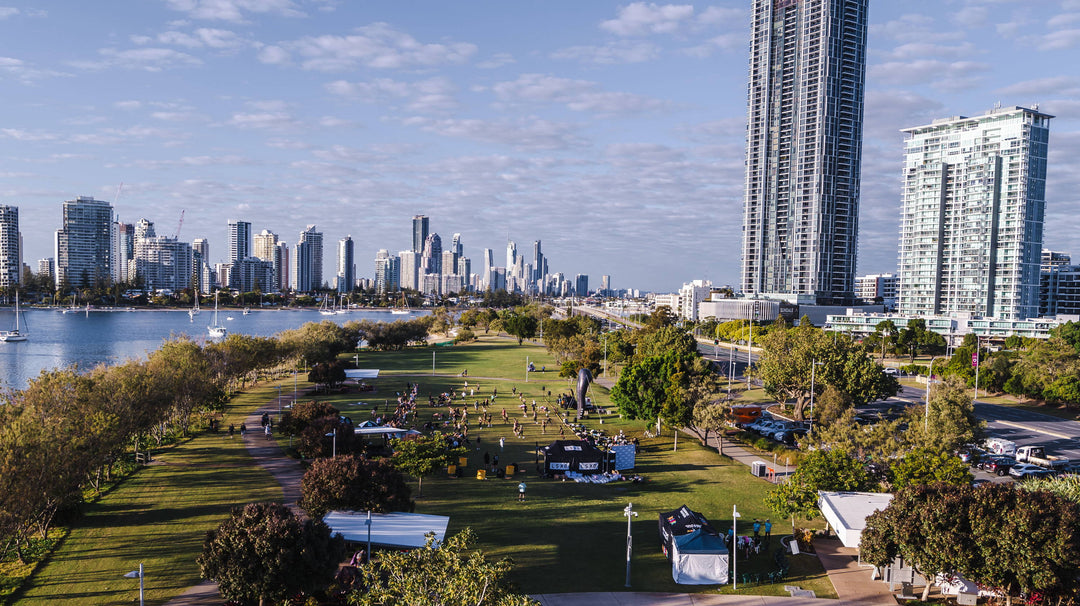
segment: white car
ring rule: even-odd
[[[1039,466],[1032,464],[1018,464],[1011,467],[1008,472],[1013,478],[1020,479],[1044,477],[1052,475],[1051,471]]]

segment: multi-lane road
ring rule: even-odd
[[[1060,418],[1017,408],[997,405],[976,401],[975,412],[978,417],[987,422],[987,435],[1011,440],[1020,445],[1041,445],[1046,447],[1048,452],[1080,462],[1080,422]],[[925,396],[925,389],[905,386],[896,397],[885,402],[872,404],[869,408],[878,408],[896,403],[909,404],[922,402]]]

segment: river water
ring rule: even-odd
[[[29,338],[26,342],[0,342],[0,377],[3,387],[21,389],[43,370],[73,365],[86,370],[102,363],[110,364],[130,359],[144,359],[172,335],[186,335],[199,342],[208,341],[207,327],[214,322],[214,311],[204,310],[192,320],[186,310],[94,311],[62,314],[59,310],[23,309],[22,315]],[[353,320],[393,321],[418,317],[427,313],[392,314],[388,311],[353,311],[331,316],[323,316],[316,310],[253,310],[245,316],[240,310],[219,311],[219,322],[227,327],[229,332],[257,336],[271,336],[284,330],[301,327],[304,323],[328,320],[341,324]],[[0,330],[7,330],[14,325],[14,313],[9,307],[0,311]]]

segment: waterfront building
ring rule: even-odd
[[[354,242],[348,234],[345,238],[339,240],[338,247],[338,260],[336,280],[336,288],[338,292],[343,293],[350,292],[355,289],[356,283],[356,268],[354,258]]]
[[[113,263],[113,208],[109,202],[83,196],[63,202],[62,228],[55,233],[56,287],[88,287],[112,277]]]
[[[422,215],[415,215],[412,219],[412,251],[418,254],[422,254],[429,235],[429,217]]]
[[[262,260],[270,262],[273,268],[273,276],[272,283],[268,286],[268,290],[279,290],[288,284],[287,279],[287,255],[276,234],[264,228],[262,232],[253,236],[253,256]]]
[[[274,262],[261,259],[253,255],[230,264],[229,275],[229,287],[242,293],[251,292],[267,292],[271,290],[274,280]]]
[[[950,347],[959,346],[966,334],[974,334],[983,339],[992,339],[1002,343],[1005,338],[1013,335],[1030,338],[1048,339],[1051,331],[1065,321],[1046,318],[1028,319],[1010,319],[974,317],[965,314],[953,315],[925,315],[869,313],[850,308],[845,314],[831,314],[827,316],[826,329],[859,338],[877,332],[877,326],[881,321],[890,320],[898,327],[905,327],[910,320],[919,319],[925,321],[926,329],[943,336]]]
[[[21,239],[19,229],[19,210],[17,206],[0,205],[0,288],[6,289],[20,284],[22,267],[21,256]]]
[[[229,261],[233,262],[247,258],[251,256],[251,247],[252,243],[251,230],[251,222],[228,219],[229,239]]]
[[[415,290],[419,290],[420,286],[418,280],[420,256],[415,251],[410,250],[399,252],[399,270],[398,283],[401,289]]]
[[[205,238],[195,238],[191,244],[194,254],[199,255],[204,263],[209,263],[210,257],[209,241]]]
[[[288,244],[282,241],[278,241],[276,245],[275,260],[275,288],[280,291],[288,289],[291,283],[290,276],[290,270],[291,266],[290,259],[290,250]]]
[[[375,259],[375,272],[374,287],[377,293],[385,293],[399,289],[401,278],[400,279],[401,258],[396,256],[391,256],[387,249],[382,249],[377,252]]]
[[[141,232],[142,236],[135,239],[134,247],[133,272],[144,289],[151,292],[161,290],[176,292],[190,287],[194,271],[192,247],[186,242],[182,242],[175,238],[154,235],[153,223],[147,222],[150,230]]]
[[[741,289],[746,293],[825,303],[846,302],[853,298],[857,242],[868,0],[818,0],[810,3],[791,0],[753,0],[750,52]]]
[[[427,238],[424,244],[423,249],[422,256],[420,260],[420,273],[425,274],[441,274],[442,248],[440,236],[436,233],[431,233]]]
[[[37,274],[52,279],[55,273],[55,268],[54,259],[50,257],[39,259],[37,267]]]
[[[929,125],[906,129],[899,263],[899,313],[917,316],[964,314],[1017,321],[1038,316],[1039,309],[1039,285],[1045,204],[1045,184],[1050,115],[1023,107],[996,108],[976,118],[957,117],[935,121]]]
[[[293,272],[294,288],[297,292],[309,293],[323,288],[323,234],[315,230],[316,225],[308,225],[306,229],[300,233],[293,260]]]

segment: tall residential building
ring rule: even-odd
[[[406,251],[401,251],[398,256],[399,260],[399,285],[401,289],[419,290],[420,286],[418,279],[420,264],[420,255],[414,251],[410,250]]]
[[[134,261],[136,232],[135,225],[127,223],[118,222],[115,226],[116,240],[114,244],[114,280],[118,282],[133,282],[135,277],[135,270]]]
[[[262,232],[253,236],[253,256],[272,263],[273,271],[273,281],[267,290],[277,290],[283,287],[288,282],[283,280],[283,272],[287,273],[287,264],[282,257],[282,249],[278,246],[279,242],[278,235],[265,229]]]
[[[175,292],[190,287],[194,276],[193,261],[193,251],[188,243],[179,241],[175,238],[153,235],[151,222],[149,234],[135,239],[135,249],[132,262],[134,271],[143,287],[148,290],[170,290]]]
[[[54,259],[50,257],[39,259],[37,272],[39,275],[46,276],[52,279],[55,273],[55,268]]]
[[[518,255],[517,254],[516,243],[510,240],[507,241],[506,256],[506,267],[508,278],[511,276],[512,270],[517,264]]]
[[[401,261],[400,257],[390,255],[387,249],[380,249],[377,253],[375,259],[375,272],[374,287],[376,292],[383,293],[398,290],[400,282],[400,275]]]
[[[235,262],[250,257],[252,248],[251,222],[228,219],[229,241],[229,262]]]
[[[210,252],[208,240],[204,238],[196,238],[192,241],[192,245],[193,252],[201,256],[203,261],[204,262],[208,263]]]
[[[292,266],[290,262],[290,249],[286,243],[279,241],[276,245],[275,262],[278,263],[275,268],[276,289],[281,290],[287,289],[291,283],[290,269]]]
[[[420,264],[420,274],[441,274],[442,248],[440,236],[436,233],[431,233],[427,238],[424,244]]]
[[[338,248],[336,282],[336,289],[341,293],[351,292],[355,289],[356,281],[356,269],[354,255],[354,242],[349,235],[338,241]]]
[[[56,287],[66,286],[71,287],[91,286],[96,282],[111,278],[113,255],[113,208],[109,202],[81,196],[74,200],[64,201],[62,228],[55,233]]]
[[[574,284],[574,295],[581,297],[587,297],[589,292],[588,283],[588,275],[584,274],[577,274]]]
[[[492,274],[492,270],[495,266],[493,260],[493,250],[489,248],[485,248],[483,251],[483,287],[487,290],[497,290],[491,285],[490,277]]]
[[[899,287],[899,277],[890,273],[884,274],[873,274],[856,277],[856,297],[865,304],[872,304],[876,303],[883,304],[889,309],[895,308]]]
[[[536,240],[533,244],[533,254],[532,273],[531,280],[535,283],[540,282],[547,273],[548,267],[547,260],[542,251],[542,244],[540,240]]]
[[[301,232],[294,251],[293,264],[293,281],[295,290],[299,292],[313,292],[323,287],[323,233],[315,231],[315,225],[309,225],[305,231]]]
[[[856,262],[868,0],[753,0],[750,53],[741,290],[750,294],[759,293],[827,303],[842,303],[853,297]]]
[[[1050,116],[1031,108],[996,108],[977,118],[958,117],[938,120],[931,125],[905,129],[906,139],[899,261],[899,310],[900,314],[937,315],[966,314],[1004,319],[1024,319],[1037,317],[1045,199],[1045,182]]]
[[[415,215],[412,219],[412,251],[418,254],[422,254],[426,242],[429,235],[429,217],[422,215]]]
[[[0,205],[0,288],[8,288],[21,283],[21,262],[18,206]]]
[[[1040,275],[1040,303],[1039,316],[1080,315],[1080,266],[1066,264],[1053,266],[1048,270],[1042,271]]]

